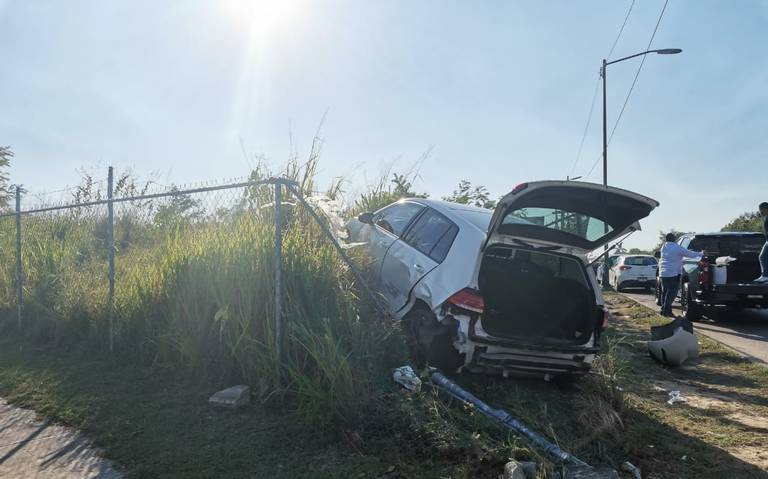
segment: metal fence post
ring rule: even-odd
[[[22,326],[23,294],[23,277],[22,260],[21,237],[21,187],[16,185],[15,197],[16,215],[16,271],[17,305],[17,311],[18,329],[21,330]]]
[[[283,324],[283,288],[282,265],[282,230],[281,203],[282,201],[281,180],[276,178],[274,185],[275,193],[275,205],[274,209],[275,221],[275,325],[276,376],[277,387],[281,386],[282,382],[283,348],[284,331]]]
[[[107,201],[108,216],[107,235],[108,261],[108,276],[109,284],[107,305],[108,309],[109,335],[109,352],[112,353],[114,349],[114,308],[115,276],[115,271],[114,258],[115,254],[114,241],[114,223],[113,198],[113,167],[110,166],[108,170]]]

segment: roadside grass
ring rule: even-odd
[[[352,429],[327,429],[308,425],[304,417],[285,407],[257,402],[240,410],[224,410],[211,407],[205,402],[215,387],[204,379],[179,375],[169,369],[60,352],[47,348],[23,346],[6,338],[0,344],[0,395],[14,404],[31,408],[59,422],[83,429],[128,478],[308,477],[315,478],[357,477],[420,478],[496,478],[503,465],[505,455],[486,450],[470,428],[465,429],[452,422],[459,414],[444,415],[435,409],[447,407],[430,392],[414,396],[404,394],[388,383],[379,386],[380,402]],[[470,415],[462,424],[485,420]]]
[[[216,410],[205,404],[208,396],[220,383],[158,364],[145,366],[117,358],[90,357],[49,347],[23,345],[8,336],[0,344],[0,394],[12,402],[30,407],[56,420],[85,429],[112,460],[125,469],[127,477],[278,477],[497,478],[508,458],[536,461],[543,465],[539,478],[550,477],[556,467],[520,438],[500,428],[474,410],[424,385],[423,392],[409,396],[382,378],[371,385],[376,399],[357,422],[340,428],[326,428],[320,423],[309,423],[288,404],[258,402],[239,411]],[[614,315],[604,340],[605,353],[598,358],[591,374],[570,384],[549,384],[541,380],[464,375],[455,380],[495,407],[503,407],[527,425],[592,465],[606,464],[618,469],[626,459],[641,468],[646,478],[767,477],[758,464],[766,445],[766,428],[760,421],[768,415],[768,373],[702,337],[701,362],[694,368],[665,368],[649,359],[645,345],[649,325],[664,322],[648,309],[608,293],[607,301]],[[679,388],[690,402],[667,405],[667,389]],[[316,414],[331,414],[323,405]]]

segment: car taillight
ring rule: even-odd
[[[470,288],[466,288],[456,293],[448,299],[448,303],[449,303],[459,308],[478,313],[483,313],[484,307],[484,298],[475,290]]]
[[[525,189],[528,187],[528,183],[521,183],[514,187],[511,192],[512,194],[516,194]]]
[[[623,265],[622,264],[619,268],[619,270],[624,271],[631,269],[631,266]]]
[[[703,259],[699,261],[699,269],[700,271],[698,279],[701,287],[708,287],[711,283],[711,273],[709,261],[707,259]]]

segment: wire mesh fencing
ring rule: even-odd
[[[356,284],[378,308],[378,301],[336,238],[344,228],[331,200],[315,197],[305,198],[299,185],[286,178],[271,178],[190,188],[166,187],[152,183],[140,185],[125,177],[113,178],[111,167],[106,182],[93,182],[66,192],[73,201],[56,204],[17,191],[17,210],[0,214],[0,309],[6,318],[14,316],[20,331],[39,340],[88,345],[112,353],[115,349],[130,350],[159,360],[172,359],[203,368],[240,369],[260,377],[279,376],[284,358],[285,311],[296,317],[307,317],[306,305],[312,305],[312,314],[333,318],[352,315],[350,291],[341,268],[351,271]],[[318,295],[318,291],[336,291],[336,295]]]

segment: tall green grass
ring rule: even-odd
[[[295,204],[283,207],[283,261],[285,292],[285,362],[279,387],[274,335],[274,235],[273,187],[259,186],[221,196],[193,195],[134,205],[129,203],[118,208],[115,229],[116,246],[115,337],[116,355],[162,367],[174,368],[219,386],[241,381],[251,385],[261,400],[285,404],[321,426],[340,426],[357,420],[376,399],[372,388],[389,366],[402,359],[402,350],[396,327],[379,316],[361,298],[348,268],[308,214]],[[24,335],[27,340],[91,354],[108,354],[106,208],[96,208],[23,216],[23,262],[25,274]],[[9,331],[14,323],[13,248],[6,247],[14,234],[12,220],[0,222],[1,238],[0,307],[5,312],[3,330]],[[317,157],[302,166],[293,161],[282,173],[297,182],[304,195],[313,193]],[[272,176],[262,167],[253,172],[252,180]],[[331,194],[338,194],[338,184],[331,187]]]

